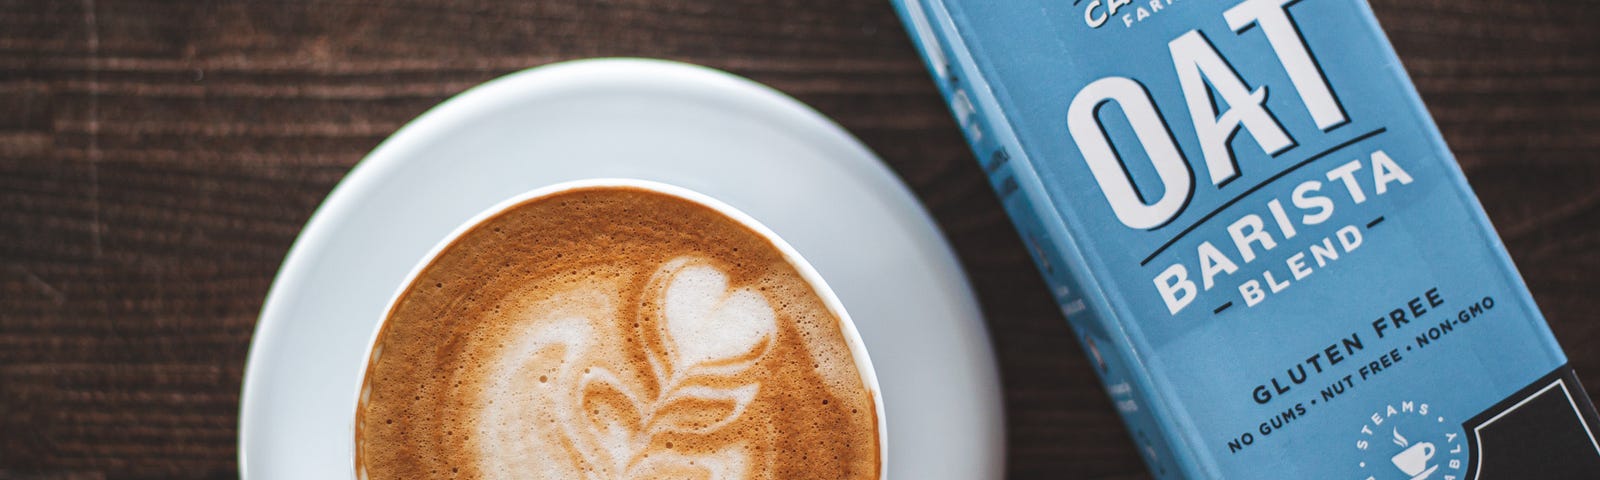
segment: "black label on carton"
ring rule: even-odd
[[[1569,365],[1562,366],[1492,407],[1463,423],[1472,454],[1466,478],[1480,480],[1530,479],[1549,480],[1591,480],[1600,478],[1600,442],[1596,436],[1596,428],[1600,426],[1594,407]]]

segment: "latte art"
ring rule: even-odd
[[[774,313],[764,296],[749,288],[729,289],[727,275],[715,268],[694,258],[679,258],[670,262],[657,271],[651,283],[656,288],[645,291],[652,303],[663,307],[658,323],[665,325],[676,373],[706,363],[719,363],[750,356],[753,351],[759,353],[771,338],[775,327]]]
[[[568,444],[576,448],[586,473],[595,478],[661,478],[668,475],[718,479],[744,478],[747,472],[744,445],[693,454],[676,453],[662,437],[680,434],[701,436],[713,433],[741,419],[761,389],[761,380],[739,376],[765,355],[776,329],[774,313],[764,296],[748,288],[729,290],[725,273],[696,258],[678,258],[658,269],[639,301],[662,307],[645,311],[655,331],[639,328],[619,333],[636,337],[626,340],[644,345],[649,370],[643,378],[625,362],[608,361],[596,353],[606,339],[589,326],[597,322],[565,312],[540,323],[498,352],[488,373],[500,381],[479,401],[483,414],[475,430],[495,441],[479,443],[481,469],[488,478],[522,478],[519,471],[496,471],[495,463],[541,451],[558,451]],[[617,294],[591,284],[561,294],[569,299],[611,297]],[[539,442],[517,441],[527,432],[539,430],[546,424],[560,427]],[[515,379],[529,379],[538,372],[540,385],[518,385]],[[616,315],[603,307],[581,313],[592,316]],[[579,478],[579,471],[560,472],[564,478]],[[524,394],[528,401],[503,401]],[[535,410],[546,410],[549,415],[527,415]]]
[[[358,465],[371,478],[722,479],[879,478],[880,464],[876,411],[836,317],[770,241],[714,210],[676,197],[639,189],[595,187],[531,200],[484,222],[444,249],[398,300],[380,336],[367,379],[371,394],[358,413]]]

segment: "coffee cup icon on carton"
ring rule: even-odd
[[[1395,429],[1393,434],[1395,443],[1405,448],[1390,459],[1394,465],[1413,480],[1422,480],[1427,478],[1439,467],[1435,466],[1429,467],[1428,462],[1436,452],[1436,447],[1431,442],[1419,442],[1412,444]]]

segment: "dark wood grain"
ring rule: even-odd
[[[1131,444],[885,0],[692,0],[319,2],[266,1],[217,2],[0,0],[0,442],[0,478],[202,478],[235,476],[237,410],[242,366],[261,301],[286,250],[316,205],[356,161],[400,125],[454,93],[512,71],[566,59],[618,55],[673,58],[729,70],[786,91],[834,118],[883,156],[933,212],[977,288],[1000,356],[1007,412],[1009,472],[1013,478],[1139,478],[1145,476]],[[1381,0],[1375,8],[1592,396],[1600,382],[1600,323],[1593,321],[1600,253],[1600,3],[1591,1]]]

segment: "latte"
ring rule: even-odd
[[[524,201],[474,225],[437,253],[397,297],[374,343],[356,419],[357,470],[364,478],[707,479],[878,479],[881,471],[879,424],[874,396],[859,370],[842,320],[776,245],[744,224],[700,203],[643,188],[598,186],[571,189]]]

